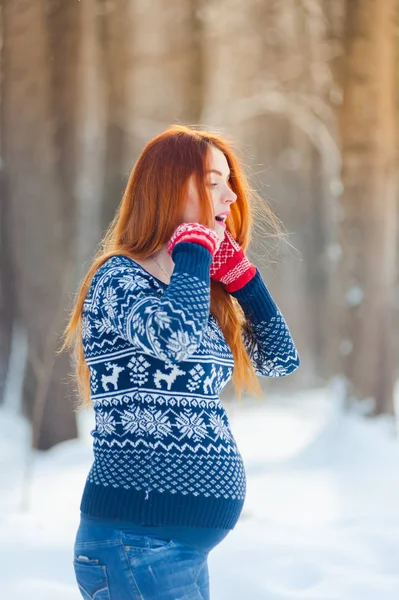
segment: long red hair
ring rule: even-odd
[[[249,185],[243,169],[230,144],[217,134],[181,125],[173,125],[146,144],[131,173],[122,200],[77,294],[75,305],[65,330],[64,342],[60,350],[72,345],[81,405],[90,406],[90,377],[83,351],[81,332],[81,316],[84,300],[95,272],[112,255],[126,255],[132,258],[145,259],[161,249],[169,240],[177,227],[181,222],[186,202],[188,181],[191,175],[195,177],[200,204],[200,215],[198,222],[213,229],[214,222],[213,207],[205,181],[205,173],[208,168],[211,144],[224,153],[231,172],[230,186],[237,196],[237,200],[231,205],[231,211],[227,221],[227,228],[245,251],[248,244],[253,221],[252,204],[259,196]],[[233,381],[239,399],[244,387],[258,398],[262,397],[262,391],[242,339],[242,332],[249,329],[243,312],[237,300],[228,293],[220,282],[211,280],[211,312],[219,324],[234,357]],[[262,218],[278,236],[281,232],[280,221],[266,203],[262,200]]]

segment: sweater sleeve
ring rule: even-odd
[[[127,258],[123,263],[117,262],[107,268],[98,291],[96,303],[104,329],[108,326],[117,334],[144,353],[161,360],[173,363],[184,361],[196,352],[201,343],[204,330],[208,322],[210,309],[210,267],[212,256],[208,249],[198,243],[182,242],[175,246],[172,255],[175,264],[173,273],[169,284],[161,296],[150,284],[149,278]]]
[[[238,300],[243,310],[247,321],[247,327],[243,334],[243,340],[255,371],[256,375],[267,377],[281,377],[290,374],[300,366],[300,360],[294,342],[284,318],[269,292],[257,268],[257,273],[247,284],[240,289],[230,294]]]

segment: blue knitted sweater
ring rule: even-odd
[[[82,337],[85,356],[90,372],[91,396],[95,413],[95,427],[92,432],[94,460],[87,478],[81,504],[82,514],[103,519],[153,526],[178,526],[232,529],[238,520],[245,500],[246,482],[244,466],[219,395],[231,378],[234,364],[233,355],[216,320],[210,313],[210,266],[213,258],[207,248],[195,243],[181,242],[173,249],[174,270],[169,284],[160,281],[127,256],[112,256],[98,269],[93,278],[84,303],[82,318]],[[232,295],[238,300],[251,326],[251,333],[244,333],[243,338],[257,375],[268,377],[286,376],[299,366],[299,357],[284,319],[269,293],[258,270],[253,279]]]

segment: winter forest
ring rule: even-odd
[[[248,468],[249,494],[242,521],[228,541],[215,551],[210,563],[214,599],[392,600],[399,595],[399,574],[393,556],[398,554],[399,366],[399,183],[398,178],[399,118],[399,3],[395,0],[2,0],[0,7],[0,159],[0,449],[1,563],[7,567],[5,600],[24,598],[71,600],[79,598],[71,566],[72,541],[79,511],[80,492],[91,461],[90,433],[92,414],[81,414],[75,409],[77,391],[70,354],[57,352],[78,288],[123,195],[128,177],[145,143],[173,123],[202,126],[218,132],[236,144],[250,182],[281,220],[287,235],[282,239],[265,236],[261,205],[257,206],[248,257],[258,268],[287,321],[301,359],[300,368],[287,378],[259,378],[265,399],[244,398],[237,404],[232,384],[221,393]],[[36,552],[23,578],[15,565],[22,549],[27,561]]]

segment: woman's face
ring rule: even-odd
[[[210,194],[213,204],[215,216],[225,211],[230,212],[230,205],[237,199],[237,195],[233,192],[228,183],[230,174],[229,166],[225,156],[220,150],[210,145],[210,163],[209,170],[205,176],[205,183],[210,189]],[[183,222],[190,223],[198,222],[199,214],[199,201],[196,186],[192,176],[189,181],[189,189],[188,199],[184,215]],[[223,239],[224,235],[225,227],[215,220],[215,230]]]

